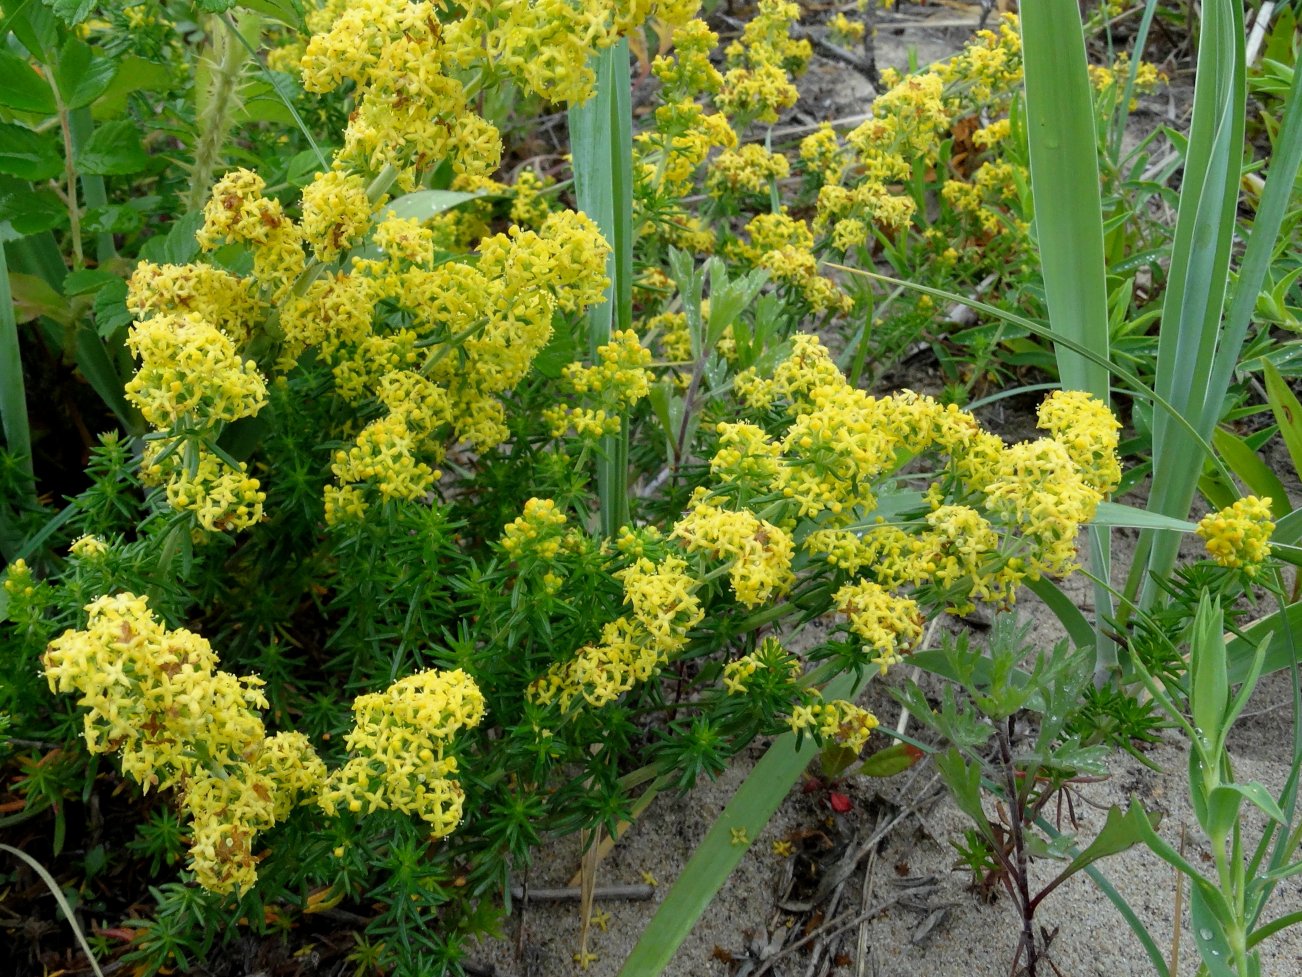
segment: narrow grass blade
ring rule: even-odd
[[[8,852],[26,863],[41,879],[50,891],[59,907],[67,919],[77,940],[97,977],[105,977],[83,933],[63,892],[59,887],[56,881],[42,865],[30,856],[20,850],[6,844],[0,844],[0,851]]]
[[[29,419],[27,411],[25,386],[14,307],[10,288],[6,251],[9,245],[0,241],[0,414],[7,451],[17,459],[28,478],[32,496],[28,501],[35,502]]]
[[[1109,317],[1095,114],[1083,33],[1076,0],[1043,0],[1022,9],[1022,24],[1028,145],[1035,220],[1050,327],[1056,335],[1068,336],[1097,355],[1088,358],[1057,342],[1054,349],[1063,388],[1087,391],[1109,405],[1110,381]],[[1112,598],[1103,582],[1111,578],[1111,535],[1107,528],[1097,523],[1089,529],[1090,566],[1098,582],[1093,590],[1099,621],[1114,617]],[[1116,644],[1096,626],[1095,643],[1099,673],[1116,665]]]
[[[809,762],[818,754],[818,747],[808,737],[798,749],[794,734],[779,736],[714,823],[666,896],[621,969],[619,977],[653,977],[663,971],[750,846],[738,841],[740,837],[752,840],[759,835]],[[853,676],[840,675],[825,687],[824,696],[830,699],[847,696],[853,686]]]
[[[608,277],[607,302],[588,311],[588,340],[590,361],[596,362],[598,347],[608,342],[611,330],[632,328],[632,144],[631,79],[627,39],[600,52],[594,60],[597,82],[596,94],[585,103],[570,107],[569,121],[576,196],[580,209],[595,222],[612,249],[607,266]],[[627,465],[629,430],[625,417],[620,434],[602,439],[602,456],[598,466],[598,490],[601,508],[601,531],[611,537],[628,521]]]
[[[1243,8],[1236,0],[1209,0],[1203,6],[1203,19],[1191,122],[1158,349],[1155,391],[1177,409],[1206,441],[1221,413],[1225,391],[1209,389],[1221,330],[1221,322],[1235,222],[1243,147],[1246,88],[1244,64]],[[1149,505],[1150,510],[1179,518],[1187,516],[1203,460],[1189,436],[1167,416],[1155,415],[1153,435],[1153,477]],[[1145,554],[1148,576],[1141,592],[1141,606],[1150,606],[1161,594],[1153,580],[1168,575],[1175,562],[1179,538],[1170,532],[1147,533],[1139,552]],[[1133,595],[1138,583],[1133,574],[1126,591]]]

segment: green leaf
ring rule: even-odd
[[[113,60],[95,55],[90,46],[76,38],[69,38],[62,48],[55,74],[55,79],[67,109],[72,110],[89,105],[107,90],[117,71],[117,65]]]
[[[8,270],[6,244],[0,240],[0,428],[3,432],[7,449],[15,457],[24,474],[28,476],[31,497],[22,501],[34,503],[35,485],[31,478],[33,472],[29,418],[26,400],[25,381],[13,303],[9,290],[10,274]]]
[[[1296,473],[1302,473],[1302,406],[1272,363],[1263,360],[1263,372],[1267,397]]]
[[[150,158],[141,145],[140,130],[135,123],[128,121],[113,121],[100,124],[77,156],[77,167],[80,173],[99,175],[121,175],[138,173],[149,164]]]
[[[445,190],[421,190],[395,198],[386,205],[385,211],[391,211],[399,218],[423,221],[485,195],[479,192],[464,192]]]
[[[1271,510],[1276,519],[1285,517],[1291,510],[1287,492],[1280,480],[1271,469],[1243,439],[1220,427],[1213,432],[1213,445],[1233,471],[1256,496],[1271,499]]]
[[[72,322],[72,312],[67,300],[43,279],[37,276],[10,272],[9,279],[14,311],[18,322],[28,322],[44,316],[65,327]]]
[[[586,103],[571,106],[568,114],[576,198],[580,209],[592,219],[611,248],[607,263],[606,301],[587,309],[589,361],[598,362],[597,349],[608,342],[612,329],[626,330],[632,327],[633,242],[632,197],[632,111],[629,45],[624,39],[602,50],[591,60],[596,78],[596,92]],[[597,473],[602,533],[611,538],[628,520],[628,472],[629,424],[625,417],[619,433],[602,438]]]
[[[1070,863],[1034,898],[1035,904],[1039,902],[1061,883],[1099,859],[1122,852],[1145,841],[1144,825],[1149,823],[1137,801],[1133,800],[1124,815],[1116,804],[1108,810],[1104,826],[1089,845],[1072,859]]]
[[[1256,650],[1264,641],[1266,650],[1259,674],[1266,675],[1302,663],[1302,655],[1292,636],[1296,633],[1302,633],[1302,600],[1288,605],[1283,612],[1277,611],[1243,629],[1242,635],[1230,639],[1227,645],[1227,656],[1229,660],[1229,679],[1231,683],[1242,683],[1253,670]]]
[[[751,840],[759,835],[818,749],[810,737],[797,746],[795,736],[789,732],[779,737],[760,760],[712,826],[668,893],[621,968],[619,977],[652,977],[662,972],[748,849],[748,844],[733,844],[734,829]],[[823,692],[826,699],[846,697],[853,687],[853,678],[842,674],[831,681]]]
[[[120,279],[106,283],[96,292],[94,305],[96,332],[99,337],[106,340],[133,321],[133,316],[127,308],[125,302],[127,295],[127,284]]]
[[[62,151],[53,133],[38,133],[16,123],[0,123],[0,172],[26,180],[41,181],[53,178],[63,171]]]
[[[109,283],[116,282],[121,280],[119,276],[111,272],[95,269],[88,269],[69,273],[64,279],[62,290],[64,295],[71,298],[77,296],[96,292]]]
[[[1246,92],[1244,53],[1243,5],[1237,0],[1208,0],[1203,6],[1192,114],[1159,338],[1155,391],[1173,405],[1201,438],[1208,439],[1223,414],[1229,375],[1220,372],[1217,349],[1235,348],[1235,335],[1222,339],[1223,308],[1237,223],[1235,218],[1242,165]],[[1153,448],[1153,479],[1148,508],[1172,517],[1187,518],[1204,456],[1188,430],[1161,412],[1154,417]],[[1177,534],[1161,531],[1141,537],[1140,559],[1135,562],[1127,590],[1135,588],[1146,567],[1140,603],[1149,607],[1161,594],[1154,581],[1165,577],[1174,566],[1180,540]],[[1256,286],[1242,279],[1237,288],[1248,290],[1255,300]]]
[[[119,69],[99,98],[93,105],[94,118],[100,121],[120,117],[127,110],[129,95],[139,91],[167,91],[173,84],[172,73],[168,66],[136,56],[127,56],[118,62]]]
[[[0,49],[0,107],[22,112],[28,112],[44,116],[52,116],[56,111],[55,99],[49,84],[27,60],[7,50]]]
[[[1195,885],[1190,892],[1190,909],[1193,934],[1204,966],[1211,977],[1240,977],[1230,965],[1233,955],[1221,921],[1203,887]]]
[[[1195,729],[1204,740],[1204,747],[1209,748],[1211,756],[1217,756],[1225,733],[1224,720],[1229,700],[1229,685],[1226,647],[1223,635],[1223,616],[1220,603],[1204,594],[1195,615],[1190,646],[1190,667],[1191,673],[1190,706]]]
[[[57,194],[49,190],[36,190],[26,187],[20,190],[0,189],[0,240],[14,240],[62,226],[68,219],[67,209]]]
[[[42,0],[66,26],[73,27],[79,25],[87,19],[95,6],[95,0]]]
[[[1239,801],[1234,803],[1234,817],[1237,817],[1238,804],[1245,798],[1271,819],[1287,826],[1288,822],[1286,816],[1265,786],[1258,782],[1253,781],[1248,783],[1225,783],[1218,787],[1212,794],[1217,795],[1224,791],[1239,795]],[[1226,823],[1226,828],[1233,823],[1233,817]]]
[[[1144,529],[1161,529],[1184,533],[1192,533],[1197,527],[1189,521],[1139,509],[1123,503],[1105,501],[1099,503],[1092,524],[1105,526]]]
[[[894,776],[911,768],[925,755],[921,749],[909,743],[897,743],[884,748],[867,758],[858,771],[867,776],[882,778]]]
[[[140,212],[131,206],[115,205],[111,206],[88,208],[83,216],[82,229],[83,233],[96,234],[126,234],[137,230],[143,225],[143,218]]]

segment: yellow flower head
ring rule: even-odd
[[[1206,516],[1198,523],[1196,534],[1204,540],[1208,552],[1220,566],[1243,569],[1250,575],[1255,575],[1271,554],[1269,539],[1276,526],[1271,518],[1270,499],[1248,496],[1219,511]]]

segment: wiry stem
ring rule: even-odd
[[[195,148],[195,154],[186,206],[188,212],[196,212],[203,208],[211,190],[214,173],[221,159],[223,146],[226,140],[238,102],[238,89],[245,61],[244,53],[235,36],[237,30],[256,30],[258,20],[254,15],[242,14],[238,28],[217,15],[210,17],[210,41],[212,57],[209,62],[210,74],[205,91],[198,92],[196,96],[200,101],[196,121],[199,133]]]
[[[74,265],[74,270],[81,270],[85,264],[81,238],[80,211],[78,202],[77,177],[74,155],[74,146],[69,112],[64,102],[53,72],[47,73],[56,106],[58,120],[63,139],[65,160],[66,203],[69,217],[69,230],[72,242]]]

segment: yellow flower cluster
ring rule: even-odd
[[[89,617],[85,630],[69,630],[50,644],[42,661],[52,691],[81,693],[86,747],[92,753],[120,753],[123,771],[148,788],[179,787],[185,811],[192,821],[190,860],[200,884],[222,894],[251,887],[257,879],[252,839],[285,817],[301,795],[310,799],[325,777],[325,767],[300,733],[267,737],[259,712],[267,705],[256,676],[237,677],[217,669],[218,659],[205,639],[185,629],[168,630],[151,612],[145,597],[125,594],[99,598],[86,607]]]
[[[771,181],[785,179],[789,173],[789,163],[785,156],[771,151],[758,144],[750,143],[736,149],[723,151],[710,163],[706,186],[708,192],[715,196],[745,194],[768,194]]]
[[[665,102],[683,101],[699,95],[716,93],[722,85],[723,78],[709,58],[718,41],[718,36],[701,19],[691,19],[674,30],[670,38],[675,56],[660,55],[652,61],[652,71],[662,84],[662,97]]]
[[[523,513],[504,528],[501,546],[512,559],[519,560],[526,555],[544,561],[553,559],[562,549],[567,520],[565,514],[557,509],[554,500],[533,498],[525,503]]]
[[[557,701],[564,710],[579,696],[593,707],[601,707],[650,677],[656,669],[685,646],[689,630],[702,620],[703,611],[694,591],[701,585],[687,570],[686,561],[673,555],[657,563],[643,556],[618,574],[631,612],[604,625],[600,642],[581,648],[572,659],[556,663],[529,686],[529,697],[546,705]]]
[[[876,583],[867,580],[845,585],[834,596],[834,602],[838,610],[847,616],[852,632],[863,641],[865,652],[871,655],[871,661],[878,665],[882,674],[901,659],[922,636],[923,619],[917,603],[909,598],[897,596]]]
[[[1038,427],[1049,432],[1051,436],[1065,447],[1087,484],[1102,495],[1108,495],[1118,487],[1121,475],[1118,453],[1120,423],[1107,406],[1091,395],[1080,391],[1054,391],[1038,408]]]
[[[597,438],[618,433],[627,410],[649,394],[653,374],[648,368],[652,361],[652,353],[643,346],[634,330],[617,330],[611,333],[609,342],[597,348],[598,362],[590,366],[578,362],[567,365],[563,372],[563,382],[570,392],[588,403],[578,407],[553,406],[544,412],[555,436],[560,437],[571,427],[581,437]]]
[[[1121,52],[1111,67],[1095,65],[1088,66],[1091,83],[1096,91],[1106,98],[1118,98],[1120,94],[1118,86],[1121,81],[1127,78],[1130,70],[1129,54]],[[1155,65],[1141,60],[1136,71],[1133,90],[1134,95],[1150,94],[1169,81],[1169,77]],[[1137,106],[1137,100],[1133,95],[1129,107],[1132,112]]]
[[[476,727],[484,715],[484,699],[474,681],[462,670],[425,671],[397,680],[384,692],[361,695],[353,703],[354,729],[346,736],[351,759],[327,778],[318,803],[331,816],[341,810],[362,814],[389,809],[420,817],[432,826],[432,835],[439,838],[452,832],[461,821],[464,792],[456,780],[457,760],[447,752],[449,740],[460,730]]]
[[[271,303],[278,302],[286,296],[305,270],[306,260],[302,230],[284,213],[280,202],[263,196],[266,181],[248,169],[237,169],[223,176],[214,187],[204,210],[204,224],[195,238],[206,252],[228,242],[245,245],[253,256],[252,279]]]
[[[1217,512],[1208,514],[1197,525],[1196,534],[1204,540],[1207,551],[1218,564],[1226,567],[1242,569],[1250,576],[1255,575],[1271,554],[1270,537],[1275,528],[1270,507],[1271,499],[1248,496]]]
[[[195,313],[176,315],[159,314],[135,323],[128,333],[127,346],[142,363],[134,377],[126,386],[127,398],[139,408],[147,421],[158,430],[177,428],[206,431],[219,424],[255,415],[266,402],[266,384],[254,361],[241,359],[232,340],[214,325]]]
[[[192,441],[179,442],[174,439],[164,438],[149,442],[143,455],[140,473],[142,482],[147,485],[164,485],[168,504],[177,510],[193,512],[200,527],[210,532],[236,531],[258,523],[262,519],[265,496],[259,480],[249,475],[245,462],[233,467],[224,459],[205,447]]]
[[[127,309],[140,321],[153,314],[191,314],[216,327],[238,348],[248,341],[255,324],[265,315],[265,307],[250,282],[219,268],[202,264],[180,265],[140,262],[128,282]]]
[[[874,714],[846,700],[835,700],[795,707],[789,721],[790,728],[796,733],[810,728],[817,732],[822,741],[837,743],[857,753],[867,744],[872,732],[880,724]]]
[[[745,231],[751,239],[748,243],[740,240],[730,246],[729,253],[754,267],[768,271],[772,281],[798,289],[814,312],[838,311],[844,313],[852,309],[853,301],[830,280],[819,275],[817,261],[813,253],[814,236],[805,221],[792,219],[784,207],[780,212],[756,215],[747,225]]]
[[[87,534],[73,541],[69,548],[70,555],[78,559],[90,561],[96,561],[101,559],[109,553],[109,545],[101,536]]]
[[[796,579],[791,569],[794,547],[789,533],[744,509],[732,511],[712,505],[707,501],[704,489],[700,489],[688,511],[676,524],[671,535],[683,542],[688,552],[706,554],[712,559],[729,561],[729,577],[736,599],[747,606],[757,606],[785,593]]]
[[[800,17],[800,5],[786,0],[759,0],[757,11],[744,29],[742,36],[724,50],[729,69],[715,98],[720,108],[737,122],[739,129],[753,121],[776,124],[780,112],[797,104],[798,92],[790,77],[803,72],[813,54],[809,41],[791,39],[790,28]]]

